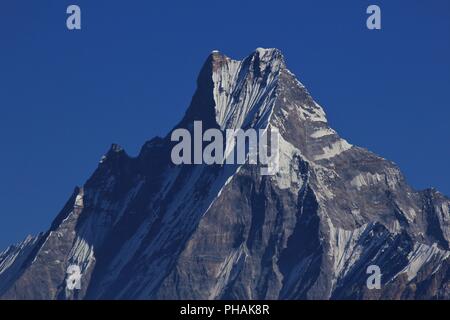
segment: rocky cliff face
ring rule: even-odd
[[[192,130],[193,121],[201,119],[204,128],[228,129],[233,128],[278,129],[280,133],[279,171],[273,176],[262,176],[257,165],[172,165],[170,134],[164,138],[155,138],[146,143],[136,158],[129,157],[119,146],[113,145],[101,161],[98,168],[82,188],[77,188],[48,231],[35,238],[30,237],[0,254],[0,297],[4,299],[340,299],[393,299],[450,298],[450,200],[435,190],[416,191],[409,187],[399,169],[392,163],[344,140],[328,125],[324,111],[312,98],[306,89],[287,68],[279,50],[259,48],[243,61],[235,61],[217,52],[211,53],[200,72],[197,90],[184,117],[176,127]],[[73,263],[81,267],[81,291],[66,290],[66,268]],[[380,289],[367,289],[367,269],[369,265],[378,265],[382,273]]]

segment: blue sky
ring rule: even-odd
[[[258,47],[277,47],[283,51],[288,66],[324,108],[333,127],[351,143],[362,146],[398,164],[414,188],[435,187],[450,196],[450,122],[450,0],[370,1],[281,1],[171,1],[41,0],[37,1],[3,0],[0,5],[0,249],[47,228],[76,186],[84,183],[112,142],[119,143],[132,155],[136,155],[141,145],[155,135],[164,135],[182,116],[194,92],[197,73],[208,54],[216,48],[232,58],[241,59]],[[66,9],[71,4],[80,5],[82,13],[82,31],[68,31],[65,25]],[[379,4],[382,14],[382,31],[369,31],[366,27],[366,9],[369,4]]]

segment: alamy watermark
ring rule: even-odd
[[[80,290],[81,288],[81,280],[82,276],[81,269],[78,265],[71,265],[67,268],[66,272],[68,275],[66,279],[66,286],[67,290],[72,291],[76,289],[76,290]]]
[[[194,121],[193,130],[193,138],[189,130],[182,128],[175,129],[171,135],[171,141],[178,142],[172,149],[171,154],[171,160],[175,165],[186,164],[205,164],[209,165],[216,164],[259,164],[262,166],[261,171],[261,175],[273,175],[277,173],[279,168],[279,131],[275,128],[257,130],[252,128],[246,130],[240,129],[226,129],[225,133],[217,128],[211,128],[203,132],[202,121]],[[208,144],[204,147],[205,142]]]
[[[67,7],[66,12],[69,15],[66,20],[66,26],[68,30],[81,30],[81,10],[80,6],[72,4]],[[366,10],[366,13],[369,15],[366,21],[366,25],[369,30],[381,30],[381,8],[377,5],[369,5]]]
[[[366,270],[366,274],[370,274],[371,275],[367,278],[366,285],[369,290],[376,289],[381,289],[381,276],[382,276],[380,267],[377,265],[369,265]]]
[[[366,25],[369,30],[380,30],[381,28],[381,10],[379,6],[377,5],[371,5],[367,7],[366,13],[371,15],[367,18]]]
[[[70,15],[66,18],[66,26],[68,30],[80,30],[81,28],[81,10],[79,6],[77,5],[69,5],[66,10],[66,13]]]

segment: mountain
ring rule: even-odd
[[[395,164],[344,140],[328,124],[324,110],[313,99],[306,89],[287,68],[280,50],[259,48],[241,62],[215,51],[208,57],[198,76],[197,89],[183,118],[173,129],[184,128],[193,132],[193,121],[202,121],[203,127],[223,130],[236,128],[279,129],[279,171],[273,175],[260,175],[260,165],[248,164],[176,165],[171,162],[172,131],[164,138],[156,137],[145,143],[137,157],[130,157],[119,145],[112,145],[89,180],[82,187],[76,188],[48,231],[0,253],[0,298],[5,299],[450,299],[450,200],[434,189],[414,191]],[[81,268],[81,290],[66,289],[67,267],[74,264]],[[367,267],[377,265],[382,273],[380,289],[369,289]]]

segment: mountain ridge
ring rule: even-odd
[[[29,250],[18,250],[26,259],[16,261],[12,257],[18,253],[0,253],[0,299],[69,299],[77,298],[98,299],[338,299],[342,298],[371,299],[450,298],[449,242],[450,238],[450,199],[433,190],[413,191],[396,165],[343,139],[329,126],[324,111],[286,66],[280,50],[259,48],[242,61],[233,60],[216,51],[209,55],[198,76],[197,89],[182,120],[164,138],[156,137],[145,143],[137,157],[130,157],[120,146],[113,144],[84,186],[77,188],[48,231],[23,245]],[[273,176],[260,176],[257,165],[173,165],[170,160],[171,132],[177,128],[192,130],[192,123],[201,120],[206,128],[230,129],[243,128],[267,129],[276,127],[280,133],[280,171]],[[75,293],[65,289],[66,269],[69,264],[80,265],[83,274],[82,289]],[[383,274],[381,290],[369,290],[366,286],[366,267],[378,264]]]

